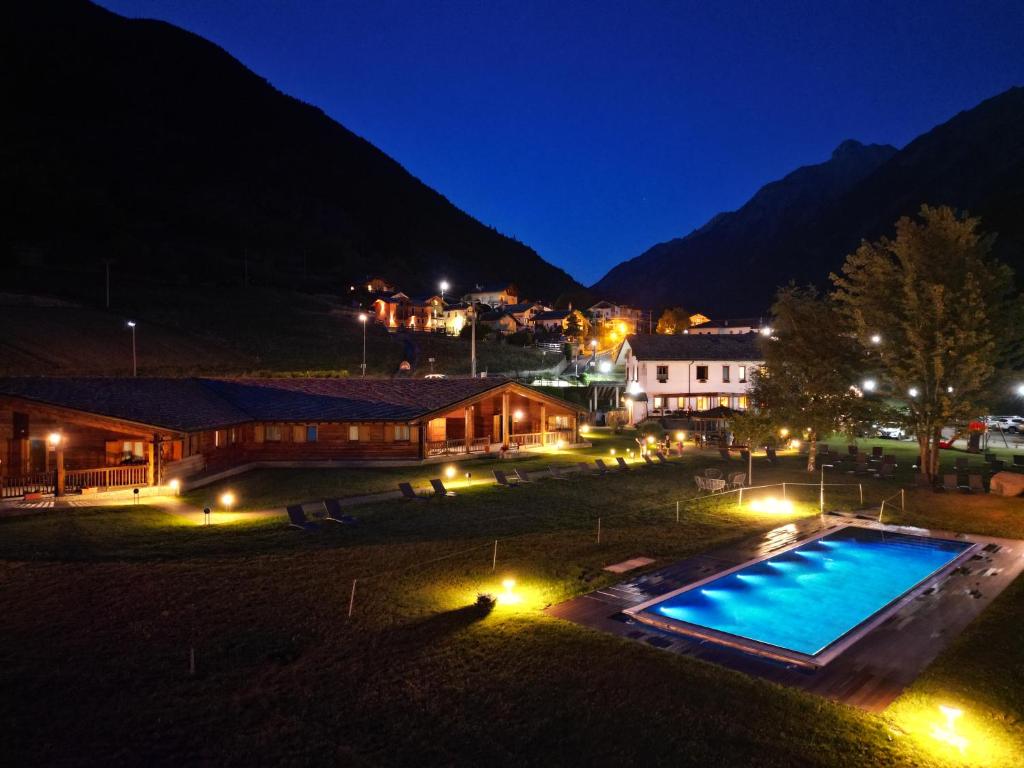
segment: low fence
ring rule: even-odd
[[[0,477],[0,498],[17,498],[33,493],[53,493],[55,489],[55,472],[49,471],[17,476]]]
[[[79,470],[70,470],[66,472],[65,487],[69,489],[96,488],[108,489],[113,488],[140,487],[148,484],[148,465],[126,465],[125,466],[109,467]]]

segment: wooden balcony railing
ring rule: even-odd
[[[148,484],[148,467],[144,465],[126,465],[122,466],[75,470],[68,470],[66,474],[66,488],[70,490],[92,487],[99,488],[113,488],[140,487]]]
[[[55,475],[53,471],[16,476],[0,477],[0,498],[16,498],[31,493],[52,493],[54,489]]]

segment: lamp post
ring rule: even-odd
[[[445,292],[450,288],[449,284],[446,280],[442,280],[439,285],[442,304],[443,307],[444,303],[444,296]]]
[[[594,368],[595,374],[597,369],[596,358],[598,343],[597,339],[593,339],[590,344],[592,351],[592,364]]]
[[[136,344],[136,322],[132,320],[128,320],[126,324],[131,331],[132,345],[132,357],[133,377],[137,376],[137,367]]]
[[[477,373],[476,368],[476,305],[471,301],[467,311],[471,318],[471,377],[475,378]]]
[[[368,315],[365,313],[360,313],[358,317],[363,329],[363,344],[362,353],[361,376],[365,378],[366,368],[366,328],[368,319]]]
[[[55,497],[60,497],[64,495],[65,487],[65,475],[63,445],[63,435],[59,432],[53,432],[48,435],[48,442],[54,448],[55,454],[55,472],[54,493]]]

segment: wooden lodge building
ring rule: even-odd
[[[19,496],[33,489],[45,491],[97,490],[164,484],[175,479],[187,485],[199,484],[201,478],[255,466],[341,466],[366,462],[416,463],[444,456],[498,451],[504,446],[538,446],[578,442],[579,406],[501,378],[401,379],[292,378],[286,379],[142,378],[0,378],[0,496]]]

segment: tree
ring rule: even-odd
[[[918,441],[920,472],[932,479],[938,474],[938,441],[944,424],[977,415],[991,398],[1001,367],[1020,360],[1021,336],[1019,297],[1014,290],[1012,271],[990,255],[994,237],[980,235],[978,219],[959,214],[947,207],[921,206],[918,221],[905,217],[897,221],[895,237],[864,243],[846,259],[841,276],[832,274],[834,300],[863,350],[878,367],[893,397],[902,402]]]
[[[787,429],[792,435],[803,437],[809,444],[807,470],[813,473],[816,463],[816,443],[819,438],[837,432],[852,434],[857,424],[869,418],[871,403],[861,398],[861,391],[853,386],[860,372],[860,357],[856,338],[843,326],[843,318],[833,303],[813,288],[790,286],[780,289],[772,309],[774,318],[772,335],[761,342],[765,364],[752,374],[752,387],[748,397],[756,413],[735,420],[733,428],[737,435],[758,441]]]
[[[656,328],[656,333],[665,335],[680,334],[690,327],[690,313],[681,307],[666,308],[659,318]]]
[[[569,338],[581,342],[589,335],[590,327],[590,323],[582,313],[577,310],[571,310],[566,319],[565,326],[565,335]]]

